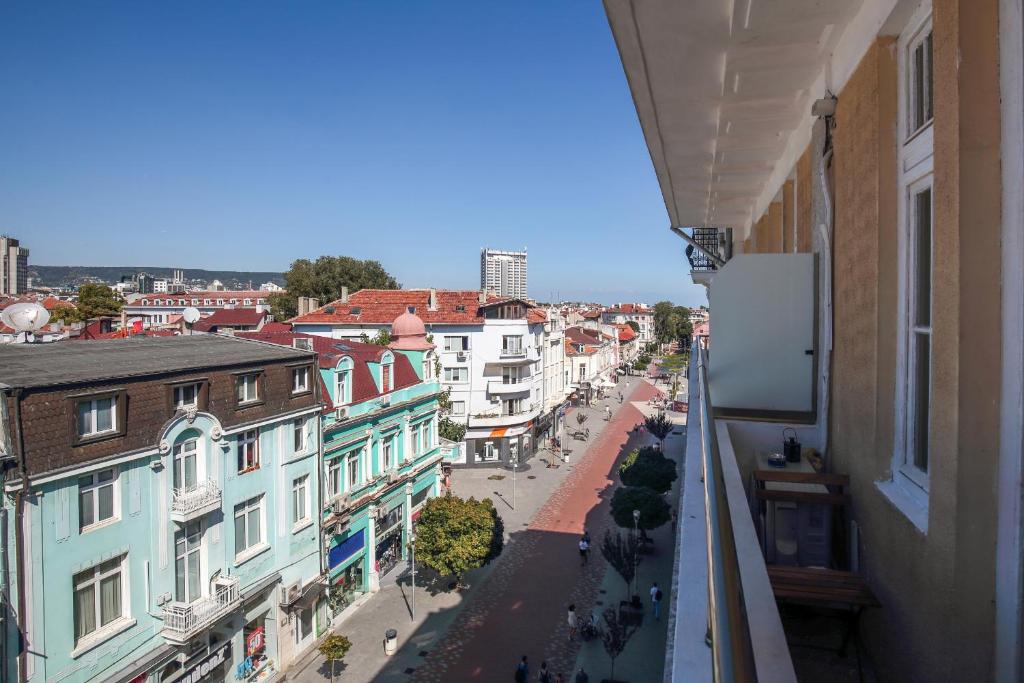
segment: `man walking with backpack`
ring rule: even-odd
[[[658,586],[657,582],[654,582],[650,590],[650,594],[653,608],[653,613],[656,620],[660,620],[660,604],[663,596],[662,592]]]
[[[519,663],[516,667],[514,679],[515,683],[527,683],[529,679],[529,668],[526,655],[523,655]]]

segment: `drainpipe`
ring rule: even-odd
[[[831,132],[833,126],[836,101],[836,97],[828,97],[817,101],[812,106],[812,114],[820,119],[822,129],[822,154],[817,176],[822,203],[817,228],[820,246],[819,257],[821,272],[822,319],[820,325],[820,347],[819,351],[821,367],[819,391],[820,408],[818,412],[820,446],[826,465],[825,470],[830,472],[829,429],[831,414],[830,389],[830,378],[833,344],[833,276],[834,262],[832,246],[832,237],[834,225],[833,204],[828,172],[833,155]]]
[[[18,683],[27,683],[27,659],[28,637],[27,630],[26,575],[28,562],[25,556],[24,521],[25,501],[30,492],[27,465],[25,457],[22,428],[21,407],[22,388],[15,388],[11,391],[14,401],[14,447],[17,452],[18,465],[21,479],[21,487],[15,495],[15,559],[17,570],[16,580],[18,597],[17,612],[17,625],[20,638],[20,646],[18,654]]]

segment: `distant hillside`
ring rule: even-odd
[[[139,272],[145,272],[158,278],[171,278],[175,269],[166,267],[126,266],[109,267],[99,266],[50,266],[30,264],[28,270],[35,286],[46,286],[53,287],[71,285],[78,285],[88,282],[102,281],[108,284],[119,282],[123,276],[130,276]],[[219,279],[227,288],[247,288],[250,282],[255,289],[265,282],[272,282],[284,286],[283,272],[235,271],[223,271],[183,268],[185,281],[204,281],[208,283]]]

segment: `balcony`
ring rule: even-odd
[[[171,512],[170,516],[173,521],[183,523],[202,516],[221,507],[221,491],[215,482],[207,480],[192,486],[174,489],[172,493]]]
[[[517,347],[504,347],[500,350],[499,357],[503,359],[510,358],[523,358],[527,356],[528,352],[528,347],[521,346]]]
[[[527,393],[531,391],[533,385],[531,381],[522,381],[515,383],[504,383],[500,380],[493,380],[488,382],[488,393],[492,395],[513,395]]]
[[[212,595],[203,597],[190,603],[176,602],[167,603],[163,608],[163,618],[164,624],[162,635],[171,644],[184,644],[203,630],[209,627],[241,605],[241,598],[239,588],[239,581],[237,577],[220,577],[214,583]]]
[[[709,285],[714,274],[722,265],[707,255],[709,253],[724,261],[730,260],[732,253],[732,228],[721,229],[712,227],[709,228],[693,228],[690,237],[704,252],[699,249],[692,249],[688,257],[691,268],[691,278],[695,284]]]
[[[485,414],[471,415],[469,421],[470,428],[503,427],[514,426],[535,418],[540,415],[540,403],[534,403],[527,408],[516,413],[507,415],[501,414]]]

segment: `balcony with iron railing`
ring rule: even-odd
[[[183,644],[205,629],[211,626],[242,604],[238,577],[220,577],[214,581],[211,594],[189,603],[173,601],[163,605],[163,625],[162,635],[170,644]]]
[[[676,230],[690,243],[687,248],[687,256],[690,266],[692,278],[695,284],[709,284],[714,273],[732,257],[732,228],[702,227],[690,229],[689,235],[685,230]]]
[[[213,480],[205,480],[191,486],[177,488],[172,491],[171,506],[171,519],[176,522],[183,523],[202,516],[220,508],[222,496],[219,486]]]

